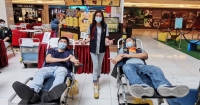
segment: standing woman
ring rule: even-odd
[[[94,98],[97,99],[99,98],[99,88],[100,90],[99,84],[99,80],[102,69],[102,63],[104,56],[104,55],[106,51],[106,43],[111,44],[113,44],[113,40],[108,40],[109,32],[107,25],[104,21],[103,11],[99,10],[94,13],[93,18],[92,24],[89,26],[88,30],[89,38],[86,40],[84,40],[80,43],[84,44],[88,44],[86,43],[90,42],[90,52],[93,64],[93,74],[94,92]]]
[[[58,34],[58,26],[60,22],[59,21],[56,15],[57,14],[53,14],[53,16],[51,20],[51,25],[52,31],[54,31],[57,38]]]

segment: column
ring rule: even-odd
[[[1,19],[5,20],[6,24],[6,26],[13,25],[14,25],[14,16],[13,11],[12,0],[0,0],[0,8],[1,6],[0,13],[1,13],[0,18]]]
[[[115,13],[117,14],[115,14],[118,18],[119,16],[120,23],[123,23],[123,19],[124,7],[124,0],[121,0],[120,7],[116,7],[116,12]]]
[[[50,23],[49,20],[49,5],[45,4],[43,5],[42,18],[42,23],[45,24],[49,24]]]

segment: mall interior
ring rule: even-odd
[[[200,0],[0,0],[0,61],[0,105],[200,105],[200,9]],[[64,68],[64,72],[57,68]],[[143,63],[137,63],[139,59]],[[63,54],[58,56],[55,54]],[[121,57],[119,61],[117,57]],[[37,88],[38,92],[34,89]]]

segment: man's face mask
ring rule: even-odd
[[[131,42],[127,42],[126,45],[126,47],[133,47],[133,43]]]
[[[63,50],[66,49],[67,45],[67,44],[60,42],[58,44],[58,48]]]
[[[0,25],[3,29],[5,26],[5,25],[6,24],[2,23]]]

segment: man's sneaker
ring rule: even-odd
[[[157,89],[158,93],[162,96],[166,96],[164,97],[171,96],[178,97],[182,97],[186,96],[189,92],[189,87],[184,85],[179,85],[175,86],[159,86]]]
[[[40,101],[40,96],[36,93],[35,93],[33,89],[32,89],[26,85],[21,83],[22,82],[15,81],[17,82],[14,82],[12,86],[17,95],[23,100],[25,100],[29,101],[33,103]]]
[[[94,98],[97,99],[99,98],[99,93],[98,86],[94,86]]]
[[[60,84],[51,89],[50,91],[43,95],[42,96],[42,101],[44,102],[48,102],[59,99],[64,91],[66,90],[67,86],[65,83],[61,83],[63,84]]]
[[[154,95],[154,89],[152,87],[148,86],[144,86],[137,84],[133,85],[131,85],[130,88],[130,94],[135,97],[140,98],[143,96],[149,96],[150,97]]]

